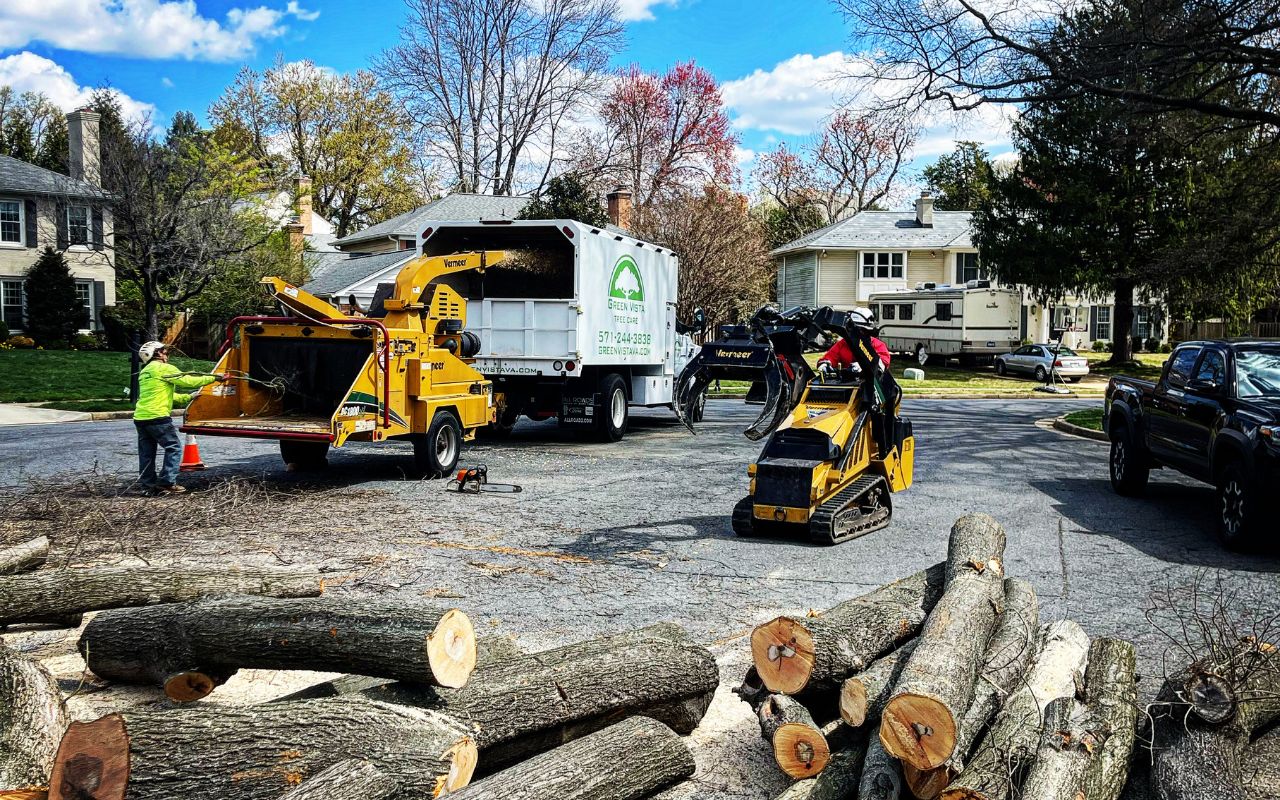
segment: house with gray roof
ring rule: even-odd
[[[420,233],[432,220],[471,221],[515,219],[531,198],[525,197],[497,196],[463,193],[456,193],[442,197],[410,211],[331,242],[332,246],[343,252],[380,253],[398,250],[412,250]]]
[[[13,333],[23,330],[26,304],[24,287],[27,270],[35,263],[42,248],[49,245],[62,251],[75,280],[93,331],[101,328],[101,310],[115,302],[115,274],[109,196],[101,187],[98,113],[82,109],[67,115],[70,177],[6,156],[0,156],[0,318]]]

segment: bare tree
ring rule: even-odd
[[[505,195],[516,191],[518,177],[533,148],[551,149],[566,114],[599,88],[603,70],[621,38],[616,0],[480,0],[406,0],[411,21],[404,27],[400,44],[381,55],[377,70],[422,129],[422,143],[446,166],[457,190]]]
[[[1280,125],[1280,97],[1276,81],[1280,73],[1280,0],[1093,0],[1084,4],[1069,0],[1044,0],[1031,4],[1007,0],[836,0],[872,53],[867,74],[903,84],[895,96],[900,104],[943,102],[960,111],[985,103],[1025,103],[1090,94],[1126,99],[1157,108],[1188,110],[1256,124]],[[1083,14],[1125,23],[1103,26],[1106,32],[1074,48],[1059,47],[1054,35],[1064,22]],[[1209,80],[1187,81],[1189,76],[1207,76]]]

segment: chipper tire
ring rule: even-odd
[[[452,474],[459,460],[463,436],[461,425],[453,413],[448,411],[437,411],[426,434],[413,436],[415,473],[419,476],[427,478],[441,478]]]
[[[291,471],[319,471],[327,466],[327,455],[331,445],[327,442],[282,440],[279,442],[281,455],[287,469]]]

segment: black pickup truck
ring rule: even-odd
[[[1280,340],[1244,339],[1186,342],[1179,344],[1165,364],[1160,379],[1154,382],[1119,376],[1111,378],[1106,392],[1103,426],[1111,441],[1110,472],[1112,486],[1120,495],[1135,496],[1145,489],[1151,468],[1168,467],[1217,487],[1219,495],[1218,537],[1227,548],[1242,548],[1258,543],[1266,527],[1271,537],[1280,537],[1275,515],[1280,487]]]

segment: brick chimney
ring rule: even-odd
[[[307,175],[296,178],[295,185],[295,203],[298,213],[298,220],[302,226],[302,232],[303,236],[309,236],[313,233],[312,226],[312,181]]]
[[[630,230],[632,210],[632,192],[622,187],[618,187],[607,195],[608,211],[608,216],[612,224],[625,230]]]
[[[69,163],[71,178],[101,186],[100,114],[87,109],[80,109],[67,115],[69,150]]]
[[[916,201],[915,205],[916,213],[916,221],[922,227],[933,227],[933,213],[934,199],[929,190],[922,190],[920,196]]]
[[[291,250],[296,253],[304,252],[305,246],[304,224],[294,221],[284,225],[284,229],[287,233]]]

